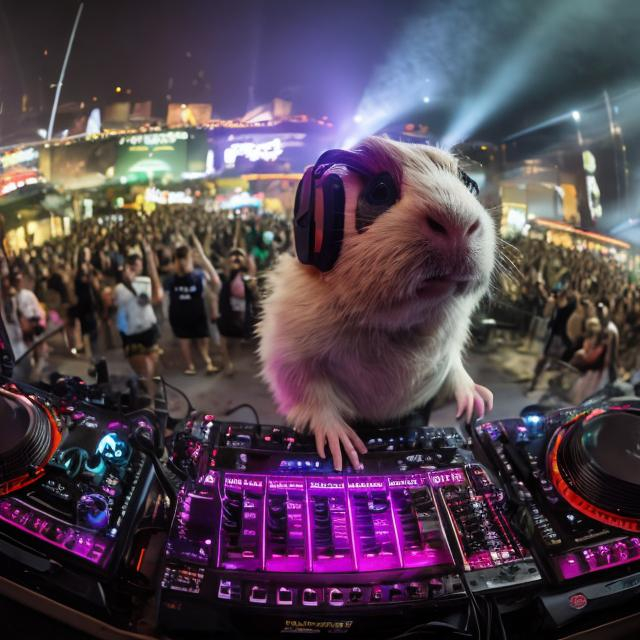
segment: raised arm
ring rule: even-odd
[[[221,282],[217,272],[211,263],[204,250],[200,241],[195,234],[192,234],[192,239],[194,248],[205,272],[209,278],[211,284],[216,291],[219,291],[221,287]]]
[[[149,244],[146,240],[143,240],[142,244],[145,255],[152,286],[152,303],[157,304],[161,302],[164,296],[164,291],[161,284],[157,269],[156,258]]]

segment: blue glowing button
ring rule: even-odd
[[[95,485],[100,484],[106,471],[106,464],[104,458],[99,453],[95,453],[86,460],[85,465],[85,472],[90,475]]]
[[[96,453],[100,454],[107,461],[119,465],[126,465],[130,459],[131,450],[128,443],[115,433],[109,433],[104,436],[97,445]]]
[[[88,494],[81,497],[77,504],[77,518],[80,525],[88,527],[95,530],[99,530],[108,526],[109,522],[109,508],[106,498],[100,494]]]

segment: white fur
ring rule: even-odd
[[[274,395],[278,408],[296,429],[339,428],[356,418],[377,422],[400,417],[425,404],[447,383],[459,399],[473,403],[475,385],[462,365],[462,352],[467,338],[471,314],[487,290],[495,258],[495,230],[491,217],[457,177],[457,159],[444,151],[421,145],[411,145],[375,138],[364,141],[402,164],[401,199],[360,235],[355,231],[355,210],[361,179],[339,167],[346,185],[345,235],[340,256],[333,270],[324,274],[284,254],[270,275],[270,292],[264,302],[264,315],[259,326],[262,372]],[[425,276],[444,275],[452,265],[463,265],[479,277],[473,288],[454,295],[450,289],[440,298],[419,297],[415,293]],[[466,246],[444,248],[425,223],[427,211],[465,227],[478,218],[482,225]]]

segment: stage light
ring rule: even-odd
[[[116,86],[115,88],[115,92],[117,93],[121,93],[122,92],[122,88],[120,86]]]
[[[581,115],[580,111],[574,110],[571,112],[571,116],[576,123],[579,123],[581,120]]]
[[[575,2],[549,3],[538,20],[531,23],[530,28],[515,39],[515,49],[504,54],[503,61],[477,90],[470,93],[454,116],[441,142],[443,147],[449,148],[465,140],[490,119],[495,117],[522,93],[551,60],[569,32],[575,32],[576,28]],[[593,21],[602,18],[606,11],[605,3],[581,3],[584,9],[579,20]]]
[[[428,96],[424,96],[423,99],[422,99],[425,104],[428,104],[430,101],[430,97]]]
[[[363,122],[363,116],[360,114],[356,114],[353,118],[354,123],[359,124]]]

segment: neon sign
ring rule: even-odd
[[[250,162],[263,161],[274,161],[283,153],[284,149],[282,142],[280,138],[273,138],[275,139],[260,143],[250,142],[239,142],[233,143],[224,150],[224,164],[231,167],[235,166],[236,162],[239,157],[247,158]]]
[[[431,486],[437,487],[455,484],[466,484],[466,479],[462,469],[449,469],[445,471],[433,471],[428,474]]]
[[[3,169],[37,160],[39,156],[39,151],[32,147],[28,147],[11,153],[6,154],[0,158],[0,165]]]
[[[165,132],[149,133],[127,136],[120,138],[118,144],[121,145],[136,145],[154,146],[172,144],[181,140],[188,140],[189,136],[188,131],[167,131]]]

